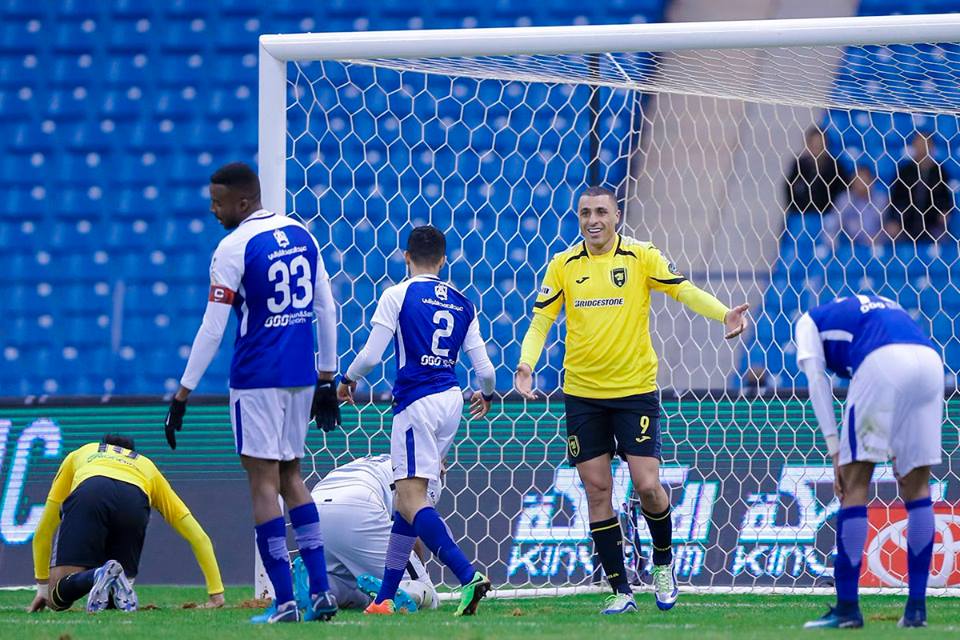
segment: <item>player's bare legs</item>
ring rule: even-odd
[[[280,484],[279,465],[278,461],[255,458],[248,456],[241,456],[241,463],[247,474],[251,493],[254,521],[258,525],[282,516],[282,511],[279,503],[280,491]]]
[[[679,595],[673,563],[672,544],[672,519],[669,498],[660,480],[660,463],[657,457],[626,455],[634,490],[640,499],[643,515],[651,535],[653,552],[652,557],[653,566],[652,574],[657,605],[662,610],[667,610],[673,607]]]
[[[609,598],[603,614],[619,614],[636,610],[636,604],[627,577],[622,547],[623,541],[620,523],[614,512],[612,501],[612,483],[611,458],[608,453],[577,463],[576,468],[586,492],[591,536],[594,543],[594,547],[614,594]]]
[[[288,509],[300,553],[309,578],[309,592],[310,604],[305,615],[305,620],[329,620],[337,612],[337,603],[330,590],[326,567],[323,539],[319,524],[319,512],[302,478],[299,458],[278,463],[279,490]]]
[[[930,495],[930,466],[921,466],[914,469],[898,480],[900,495],[905,503],[908,515],[907,534],[908,582],[908,597],[904,614],[899,623],[900,627],[926,627],[925,595],[930,568],[936,523]]]
[[[575,465],[587,496],[588,512],[591,523],[608,520],[615,517],[612,502],[612,484],[611,457],[607,455],[602,455]]]

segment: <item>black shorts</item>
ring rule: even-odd
[[[85,480],[68,496],[61,508],[61,523],[55,538],[53,552],[53,566],[77,566],[90,568],[102,566],[109,559],[119,561],[128,577],[136,576],[150,514],[149,500],[143,491],[135,485],[103,476],[95,476]]]
[[[661,450],[659,391],[611,399],[592,399],[566,395],[565,400],[567,435],[567,453],[571,467],[601,455],[628,455],[660,458]]]

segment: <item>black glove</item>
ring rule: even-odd
[[[318,380],[313,397],[310,418],[325,432],[333,431],[341,425],[341,417],[339,403],[336,395],[335,384],[334,380]]]
[[[186,401],[177,400],[175,397],[171,403],[164,423],[166,439],[171,449],[175,450],[177,445],[176,440],[176,431],[182,430],[183,420],[186,410]]]

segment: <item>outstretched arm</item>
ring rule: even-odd
[[[192,514],[188,514],[177,521],[169,523],[189,543],[204,576],[207,588],[207,592],[210,597],[209,606],[222,606],[224,601],[223,596],[224,590],[218,565],[210,538],[205,532]]]
[[[535,400],[537,395],[533,388],[533,371],[540,357],[546,341],[549,330],[555,319],[545,314],[535,312],[530,325],[523,339],[521,347],[521,356],[514,375],[514,388],[524,399]]]
[[[726,328],[725,338],[730,339],[740,335],[747,327],[746,312],[749,308],[746,303],[731,309],[721,302],[716,297],[693,284],[657,249],[651,245],[644,255],[648,274],[648,281],[650,288],[666,293],[699,315],[724,323]]]
[[[173,489],[165,477],[158,473],[154,478],[150,493],[150,503],[163,517],[190,545],[205,578],[208,593],[210,597],[207,606],[222,606],[224,589],[211,541],[179,496]]]
[[[337,395],[339,400],[353,404],[353,393],[356,387],[356,381],[366,375],[377,365],[382,362],[384,353],[394,336],[393,330],[381,324],[375,323],[364,346],[348,368],[343,380],[338,384]]]

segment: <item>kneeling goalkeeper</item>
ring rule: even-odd
[[[105,609],[111,602],[121,610],[132,611],[137,609],[137,599],[131,580],[136,576],[151,509],[156,508],[170,525],[189,542],[204,575],[209,596],[208,607],[221,607],[224,601],[221,577],[210,539],[152,461],[135,451],[133,439],[108,433],[101,441],[86,444],[68,454],[61,464],[51,487],[33,542],[33,556],[38,590],[28,610],[35,613],[47,606],[54,610],[66,610],[75,602],[88,594],[87,610],[92,613]]]

